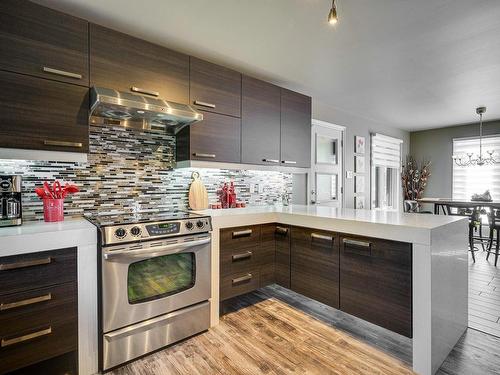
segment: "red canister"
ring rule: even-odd
[[[64,199],[43,198],[44,217],[44,221],[49,222],[56,222],[64,220]]]

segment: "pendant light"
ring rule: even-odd
[[[337,14],[337,10],[335,2],[335,0],[332,0],[332,6],[329,13],[328,18],[328,23],[331,25],[333,25],[337,23],[338,21]]]
[[[483,133],[483,115],[486,111],[486,107],[476,107],[476,112],[480,117],[479,142],[479,154],[477,155],[470,153],[467,154],[466,157],[457,156],[453,155],[453,160],[457,166],[463,167],[474,166],[478,166],[489,165],[499,163],[493,155],[495,151],[491,150],[487,150],[486,152],[488,155],[483,157],[482,143]]]

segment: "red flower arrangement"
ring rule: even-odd
[[[35,188],[35,193],[43,200],[44,214],[44,220],[49,222],[64,221],[64,200],[67,195],[79,192],[77,185],[66,183],[63,187],[60,182],[56,180],[50,185],[46,180],[43,184],[43,187],[39,187]]]

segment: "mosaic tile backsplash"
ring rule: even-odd
[[[43,219],[42,201],[34,194],[34,186],[39,186],[46,180],[51,181],[55,179],[66,182],[73,182],[80,188],[80,192],[65,199],[65,215],[70,216],[95,215],[188,209],[188,191],[194,169],[173,169],[175,158],[175,137],[156,131],[141,131],[112,126],[90,126],[90,150],[87,163],[79,163],[36,161],[0,160],[0,174],[19,174],[23,176],[23,219],[26,221]],[[264,205],[281,203],[281,196],[283,192],[292,193],[292,176],[286,173],[263,171],[207,169],[197,169],[209,193],[209,202],[217,202],[217,191],[225,181],[234,181],[238,200],[250,205]]]

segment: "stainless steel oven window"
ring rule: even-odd
[[[190,289],[195,285],[196,279],[196,261],[194,252],[186,252],[155,257],[131,263],[128,268],[127,284],[128,296],[128,302],[131,304],[136,304],[163,298]]]

